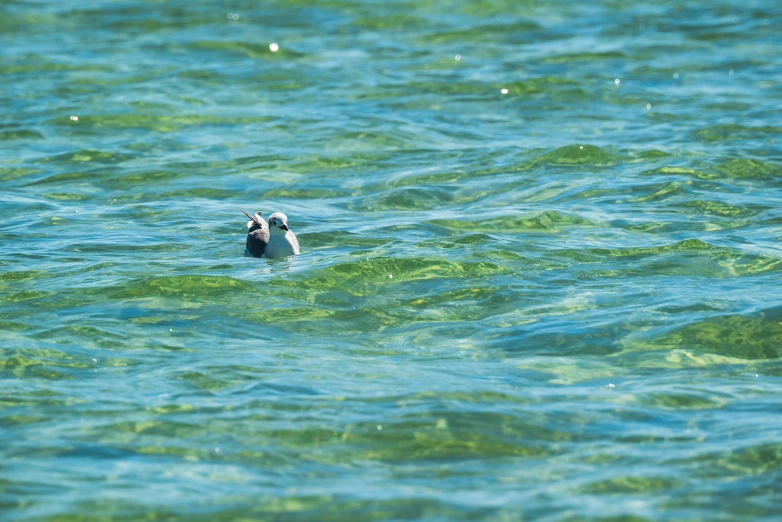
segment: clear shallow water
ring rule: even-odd
[[[0,506],[3,520],[179,519],[360,520],[773,520],[780,510],[782,469],[782,299],[780,292],[782,205],[780,3],[769,1],[666,2],[571,4],[560,2],[349,2],[336,0],[309,5],[304,2],[93,2],[88,9],[71,2],[6,2],[0,9],[0,122]],[[237,208],[287,212],[305,253],[283,263],[242,258],[245,220]]]

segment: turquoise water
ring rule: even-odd
[[[0,434],[0,520],[38,521],[159,520],[725,520],[776,520],[782,501],[782,210],[782,48],[782,3],[769,1],[535,2],[492,0],[448,2],[132,1],[3,3],[0,7]],[[286,212],[304,253],[284,262],[242,257],[246,219],[237,209]]]

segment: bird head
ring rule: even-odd
[[[280,212],[276,212],[270,216],[268,222],[271,234],[284,234],[288,232],[287,216]]]

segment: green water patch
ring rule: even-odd
[[[686,69],[680,66],[673,66],[669,67],[645,64],[632,66],[628,71],[630,76],[637,78],[643,77],[643,78],[655,81],[676,81],[677,85],[684,84],[687,73],[705,70],[707,66],[697,63],[686,63]],[[655,52],[662,53],[678,50],[677,46],[667,46],[659,45],[655,47]],[[675,73],[680,76],[675,78]]]
[[[15,130],[6,130],[0,131],[0,141],[25,140],[34,140],[43,139],[44,137],[42,134],[36,131],[27,129],[17,129]]]
[[[118,254],[124,252],[182,252],[182,245],[176,242],[166,243],[144,244],[136,244],[130,243],[122,244],[113,239],[112,242],[98,243],[83,243],[78,245],[74,245],[68,248],[68,252],[92,252],[110,254]],[[128,233],[124,231],[116,233],[119,238]]]
[[[38,415],[23,414],[21,415],[6,415],[0,418],[0,427],[8,429],[13,429],[17,427],[24,426],[31,424],[50,422],[51,416],[42,414]],[[2,484],[0,481],[0,491],[2,488]]]
[[[640,404],[651,407],[672,410],[693,410],[716,409],[723,407],[726,401],[718,399],[714,393],[678,392],[671,393],[657,393],[643,394],[639,399]]]
[[[348,302],[336,302],[335,293],[310,295],[308,299],[312,304],[305,307],[265,308],[241,314],[242,320],[251,324],[270,325],[294,332],[298,335],[314,335],[347,336],[381,331],[388,328],[411,325],[417,323],[446,323],[457,324],[464,321],[473,321],[496,315],[514,305],[516,298],[499,287],[490,288],[476,287],[442,292],[435,290],[421,298],[387,301],[381,306],[374,305],[358,307]],[[356,296],[354,285],[350,285],[345,293]],[[385,351],[386,355],[402,355],[403,351]],[[364,296],[381,296],[383,291],[377,290]]]
[[[224,276],[182,275],[180,276],[165,276],[132,282],[117,290],[116,296],[122,298],[171,297],[179,297],[187,299],[199,299],[252,290],[252,285],[236,279]]]
[[[565,213],[551,210],[529,217],[515,216],[511,215],[494,217],[476,221],[466,220],[438,219],[425,221],[425,223],[443,227],[453,231],[467,231],[475,233],[504,234],[517,234],[531,231],[554,232],[560,232],[563,227],[594,227],[599,225],[586,218],[570,213]]]
[[[590,52],[570,53],[553,56],[543,59],[542,63],[553,64],[564,64],[576,62],[588,62],[608,60],[626,60],[627,58],[625,53],[618,51],[606,51],[604,52]]]
[[[226,81],[226,75],[222,72],[209,69],[196,68],[194,69],[181,71],[177,73],[177,77],[185,83],[196,83],[202,86],[206,86],[215,87],[222,84],[224,85]],[[203,104],[197,102],[199,106]]]
[[[688,239],[676,243],[652,247],[634,247],[628,248],[606,249],[591,248],[582,251],[602,257],[639,258],[677,252],[720,251],[731,250],[726,248],[715,246],[698,239]],[[583,261],[587,261],[586,257]]]
[[[455,11],[468,16],[472,19],[479,20],[496,20],[508,15],[512,6],[518,8],[522,12],[532,14],[536,14],[540,13],[541,4],[533,0],[519,0],[509,3],[508,0],[476,0],[467,2],[461,2],[454,5]],[[527,23],[524,19],[516,23]]]
[[[563,194],[561,200],[566,201],[601,200],[604,203],[609,201],[613,203],[619,203],[622,201],[617,198],[621,195],[633,195],[638,190],[634,187],[627,187],[621,188],[617,187],[595,188],[593,186],[587,185],[572,190],[572,186],[558,187],[549,188],[540,193],[544,195],[550,194],[556,196]]]
[[[376,196],[367,197],[361,200],[348,203],[348,209],[355,211],[366,211],[370,212],[394,210],[426,210],[446,207],[454,200],[453,190],[449,188],[432,186],[427,188],[417,187],[407,187],[386,191]]]
[[[753,159],[737,158],[720,163],[714,167],[703,170],[698,170],[690,168],[667,166],[641,172],[641,176],[680,176],[693,177],[705,180],[715,181],[724,180],[771,180],[782,177],[782,166],[775,163]]]
[[[650,342],[638,344],[641,349],[679,349],[688,350],[698,354],[710,354],[737,360],[758,360],[779,359],[782,355],[782,311],[777,308],[762,313],[746,315],[730,315],[713,317],[681,327]]]
[[[319,248],[354,247],[370,249],[388,244],[392,240],[341,230],[335,230],[328,232],[320,232],[297,234],[300,244],[305,244],[310,246],[310,248]]]
[[[699,452],[694,457],[671,459],[668,464],[677,466],[690,468],[695,476],[708,480],[713,481],[715,476],[728,476],[732,482],[741,477],[757,477],[765,475],[771,477],[779,473],[782,468],[782,443],[775,441],[768,441],[752,444],[748,444],[734,449]]]
[[[736,124],[724,124],[711,126],[695,131],[693,136],[698,140],[709,143],[726,142],[741,140],[760,140],[758,141],[778,139],[778,135],[782,133],[782,127],[772,126],[748,126]]]
[[[690,176],[702,179],[714,179],[714,176],[702,171],[699,171],[694,169],[682,167],[665,166],[644,171],[639,174],[642,176]]]
[[[11,181],[16,179],[25,177],[32,176],[42,173],[43,171],[39,169],[28,168],[24,167],[16,168],[7,168],[0,167],[0,181]]]
[[[130,155],[117,152],[101,151],[86,149],[60,154],[39,159],[37,163],[47,163],[64,164],[68,165],[76,163],[113,164],[123,163],[135,159],[135,156]]]
[[[0,296],[0,301],[11,303],[18,303],[24,301],[45,299],[57,294],[55,292],[47,291],[41,291],[29,290]]]
[[[634,153],[632,156],[641,160],[655,160],[669,158],[675,155],[674,154],[667,152],[655,149],[652,149]]]
[[[277,51],[271,51],[269,43],[254,43],[243,41],[232,41],[200,40],[189,44],[189,46],[195,50],[202,50],[217,51],[229,54],[236,54],[257,59],[261,58],[266,60],[281,61],[299,58],[305,56],[303,53],[297,52],[289,48],[283,44],[279,46]]]
[[[196,144],[179,141],[173,139],[163,140],[156,139],[150,140],[141,133],[134,133],[133,138],[136,141],[124,142],[122,149],[141,156],[148,156],[157,153],[166,153],[174,155],[177,152],[197,150],[201,148]],[[167,166],[182,165],[178,162],[167,163]]]
[[[48,60],[41,56],[32,54],[27,54],[24,61],[20,62],[15,62],[9,61],[0,65],[0,74],[7,75],[15,74],[24,75],[28,73],[40,74],[49,72],[64,73],[72,72],[93,73],[109,73],[113,72],[112,67],[85,63],[74,64],[70,63],[61,63]],[[4,12],[2,18],[8,13]]]
[[[187,127],[200,127],[212,125],[259,125],[271,121],[273,117],[261,116],[248,116],[230,115],[232,116],[201,114],[174,114],[168,113],[159,115],[147,114],[126,114],[99,116],[94,117],[94,124],[99,127],[123,128],[128,127],[143,128],[149,130],[161,132],[169,132]]]
[[[683,194],[684,192],[680,183],[676,182],[668,182],[666,183],[654,184],[650,186],[636,187],[633,192],[647,192],[646,194],[629,199],[628,201],[634,203],[641,203],[662,201]]]
[[[93,326],[76,324],[53,328],[35,333],[32,337],[36,339],[42,339],[55,341],[59,343],[67,342],[82,345],[99,347],[105,349],[114,349],[120,347],[123,343],[124,337]]]
[[[558,94],[570,96],[582,95],[578,98],[586,97],[587,93],[582,87],[580,82],[569,78],[552,76],[543,76],[541,77],[531,78],[524,80],[491,84],[492,93],[498,92],[502,89],[507,89],[509,96],[526,96],[538,94],[545,94],[552,99],[556,99]]]
[[[0,16],[0,31],[10,34],[16,32],[28,34],[32,26],[50,26],[57,21],[57,14],[45,10],[23,11],[16,12],[8,8],[9,4],[4,4],[2,7],[2,16]]]
[[[45,284],[40,284],[40,281],[34,281],[35,285],[28,283],[28,287],[40,287],[49,288],[56,287],[57,291],[31,289],[7,294],[0,294],[0,302],[13,303],[18,304],[20,309],[25,309],[25,313],[36,314],[45,311],[66,310],[89,304],[95,300],[95,296],[100,294],[103,289],[89,288],[69,290],[51,283],[52,280],[58,280],[58,274],[54,273],[46,276],[48,280]]]
[[[65,396],[58,392],[47,389],[38,389],[40,390],[25,391],[17,390],[13,391],[9,391],[4,395],[0,395],[0,408],[9,408],[23,406],[33,408],[39,406],[44,406],[66,407],[83,401],[72,396]],[[25,352],[23,350],[18,352]]]
[[[0,332],[18,332],[27,331],[33,329],[34,327],[30,325],[18,322],[10,321],[0,320]]]
[[[92,26],[97,23],[101,23],[101,28],[108,28],[127,31],[133,34],[140,34],[151,35],[157,33],[164,33],[168,30],[180,30],[187,28],[205,26],[216,21],[215,15],[208,10],[184,9],[175,4],[163,4],[153,12],[141,5],[121,5],[113,6],[109,9],[99,7],[68,10],[67,21],[77,27]],[[154,48],[153,44],[148,45]]]
[[[78,372],[93,367],[86,360],[77,358],[63,351],[47,348],[33,348],[29,349],[0,350],[0,374],[7,372],[17,377],[34,377],[48,379],[66,379],[75,378]]]
[[[418,137],[412,133],[404,132],[398,129],[381,132],[368,131],[364,132],[344,132],[340,134],[336,143],[331,144],[331,146],[343,148],[346,147],[350,149],[357,148],[362,151],[373,150],[392,150],[396,149],[405,150],[418,150],[420,146]]]
[[[41,220],[36,223],[36,226],[53,227],[68,226],[76,221],[56,215],[49,216],[43,215],[38,217]]]
[[[402,95],[409,96],[413,93],[447,95],[465,95],[500,96],[501,89],[508,89],[508,96],[526,96],[545,93],[552,98],[559,94],[575,95],[577,91],[582,92],[578,82],[564,78],[554,77],[539,77],[519,81],[489,84],[481,82],[453,81],[421,81],[409,82],[402,86],[389,87],[382,92],[374,91],[362,95],[363,98],[396,98]]]
[[[60,118],[52,120],[50,124],[76,129],[80,132],[101,132],[110,129],[129,129],[134,128],[163,133],[169,133],[189,127],[200,127],[214,125],[257,125],[271,121],[273,117],[235,115],[231,116],[202,114],[180,114],[176,108],[171,107],[168,111],[161,114],[154,114],[139,112],[116,114],[97,114],[80,116],[78,122],[68,119]]]
[[[690,213],[698,215],[711,217],[738,218],[745,218],[755,215],[761,210],[769,207],[760,207],[750,208],[745,206],[739,207],[721,201],[705,200],[693,200],[677,204],[672,206],[683,209],[685,213]]]
[[[522,363],[517,366],[520,370],[538,372],[547,376],[550,383],[558,385],[571,385],[591,381],[615,379],[624,372],[612,363],[608,364],[602,359],[565,356],[561,353],[554,356],[524,358]],[[525,319],[529,322],[529,316]]]
[[[142,187],[151,185],[158,186],[167,182],[187,177],[190,174],[185,170],[163,170],[154,169],[138,172],[134,172],[126,174],[120,173],[114,173],[109,177],[102,177],[98,180],[92,180],[96,185],[102,188],[112,190],[122,190],[127,188]]]
[[[368,435],[361,437],[354,432],[348,435],[347,440],[354,444],[362,444],[365,449],[358,451],[356,457],[360,459],[397,462],[436,461],[446,461],[472,459],[503,458],[543,458],[556,453],[547,448],[545,444],[532,443],[516,440],[511,436],[493,435],[485,432],[437,430],[435,423],[425,428],[420,426],[410,426],[410,422],[383,427],[387,432],[378,438]],[[395,435],[395,429],[399,433],[405,433],[408,435]],[[370,439],[374,439],[375,444],[369,445]]]
[[[519,104],[539,110],[557,110],[564,104],[588,103],[595,98],[594,94],[585,86],[557,78],[544,77],[538,79],[519,82],[505,82],[493,84],[492,94],[501,97],[502,102],[508,105],[507,109],[514,110],[514,105]],[[502,89],[507,89],[507,94],[500,94]]]
[[[228,374],[224,372],[210,372],[191,371],[182,373],[175,378],[181,380],[198,389],[210,392],[217,392],[243,384],[247,384],[248,381],[257,382],[258,377],[254,375],[245,375],[235,372]]]
[[[544,167],[570,167],[574,166],[587,167],[607,167],[620,164],[625,158],[617,154],[592,145],[568,145],[543,154],[532,159],[525,163],[522,170],[526,170]]]
[[[323,522],[340,522],[346,520],[354,520],[364,522],[398,520],[431,519],[442,520],[477,520],[498,512],[497,520],[503,520],[515,513],[494,508],[468,506],[420,496],[389,499],[361,499],[351,495],[315,494],[308,492],[296,492],[292,490],[283,494],[253,495],[251,501],[241,496],[233,496],[230,504],[221,503],[204,507],[198,503],[189,503],[188,507],[171,507],[151,502],[129,501],[113,497],[107,499],[83,501],[75,501],[67,508],[78,514],[67,513],[36,518],[36,522],[134,522],[141,520],[176,522],[212,522],[216,520],[226,520],[266,522],[276,522],[283,520],[294,522],[307,522],[315,520]],[[253,476],[229,470],[230,460],[209,454],[206,450],[194,450],[190,453],[175,453],[175,448],[171,448],[171,455],[193,461],[201,460],[222,469],[211,474],[209,479],[222,484],[234,484],[238,488]],[[243,468],[251,465],[267,467],[275,463],[281,467],[283,463],[268,453],[247,451],[232,461]],[[636,520],[622,519],[622,522],[640,522]],[[618,522],[610,519],[603,522]],[[225,465],[225,470],[218,463]]]
[[[375,31],[398,31],[400,30],[409,31],[428,27],[430,23],[421,17],[410,14],[397,13],[393,14],[389,13],[381,16],[373,14],[369,16],[362,16],[353,20],[352,25],[363,29]]]
[[[468,246],[473,246],[485,244],[493,242],[492,236],[482,233],[469,233],[460,235],[454,238],[435,239],[423,241],[416,244],[416,248],[437,250],[446,249],[453,249]]]
[[[331,292],[318,291],[305,293],[310,304],[304,306],[266,307],[255,310],[243,312],[238,318],[245,324],[256,327],[261,331],[272,326],[296,336],[306,335],[315,338],[326,336],[335,339],[380,332],[384,329],[402,324],[401,320],[384,308],[357,306],[346,299],[337,299],[346,295],[354,297],[358,296],[352,289],[347,292],[335,289]],[[388,350],[385,355],[401,355],[402,351]],[[378,292],[365,294],[374,296]]]
[[[240,198],[245,194],[244,189],[238,189],[234,190],[206,187],[196,187],[192,188],[184,188],[163,193],[155,197],[154,200],[165,199],[171,199],[194,198],[201,199],[224,200],[229,199],[236,200]],[[123,198],[124,201],[132,198]],[[147,199],[143,197],[141,199]]]
[[[56,174],[28,183],[27,186],[58,184],[78,183],[82,184],[87,183],[92,183],[106,175],[102,172],[90,171],[80,171],[76,172],[69,172]]]
[[[348,197],[353,192],[345,189],[329,189],[310,187],[299,187],[292,185],[290,186],[274,188],[263,193],[262,197],[266,199],[276,199],[280,200],[297,199],[324,199]]]
[[[782,269],[782,257],[770,255],[750,254],[737,249],[721,246],[713,245],[698,239],[689,239],[678,242],[654,247],[637,247],[608,249],[598,248],[563,250],[556,250],[555,255],[576,260],[581,263],[600,263],[614,258],[623,260],[622,268],[618,270],[604,270],[594,274],[582,274],[578,277],[610,276],[617,277],[622,276],[650,274],[682,275],[686,274],[708,277],[736,277],[778,272]],[[627,262],[646,260],[644,264],[627,264]]]
[[[659,494],[661,491],[676,488],[682,486],[682,482],[673,478],[663,477],[635,476],[622,476],[593,482],[580,489],[585,494],[602,495],[627,494],[639,495],[650,494]]]
[[[430,415],[412,415],[383,422],[379,430],[377,422],[349,424],[340,429],[310,428],[269,430],[261,433],[264,438],[277,441],[288,450],[321,449],[315,452],[319,460],[338,461],[350,453],[351,459],[395,462],[438,461],[508,457],[529,458],[539,458],[557,453],[548,443],[569,441],[575,438],[567,432],[546,427],[521,417],[487,412],[474,413],[464,412],[435,411]]]
[[[425,63],[417,63],[409,65],[405,69],[409,71],[455,71],[463,66],[461,62],[454,59],[454,55],[441,55],[435,59],[429,60]],[[412,108],[419,107],[424,108],[432,106],[428,100],[409,100],[405,103],[399,104],[395,102],[394,107],[405,107]]]
[[[362,187],[366,190],[379,190],[391,188],[401,188],[415,186],[440,185],[453,183],[463,179],[472,177],[476,174],[460,170],[458,171],[453,171],[430,173],[417,175],[415,174],[396,179],[387,180],[375,185]],[[495,169],[491,173],[500,173],[502,169]]]
[[[702,107],[706,110],[718,112],[728,112],[745,113],[750,111],[754,108],[752,104],[734,101],[728,101],[722,102],[704,104]]]
[[[0,285],[5,286],[11,283],[21,282],[31,280],[37,280],[50,277],[52,276],[48,272],[41,270],[22,270],[20,271],[16,271],[0,272]]]
[[[94,440],[99,440],[105,443],[111,441],[116,444],[122,442],[143,445],[147,436],[154,437],[159,439],[176,438],[188,439],[204,435],[208,428],[203,425],[171,420],[159,420],[152,417],[145,420],[131,421],[121,421],[93,428],[90,434]],[[172,449],[172,453],[179,453]]]
[[[687,32],[686,38],[700,42],[718,42],[724,45],[740,45],[746,38],[747,31],[749,30],[756,35],[763,34],[762,27],[757,27],[743,29],[737,24],[726,25],[720,26],[710,26],[702,28],[693,28]],[[713,70],[724,71],[725,66],[741,67],[745,69],[766,65],[767,62],[755,59],[751,59],[746,61],[717,65],[713,66]]]
[[[772,163],[759,160],[739,158],[722,163],[715,168],[718,173],[733,179],[770,179],[782,177],[782,166]]]
[[[474,233],[472,234],[467,234],[453,239],[453,244],[460,245],[475,245],[484,244],[492,241],[492,237],[487,234],[481,233]]]
[[[399,156],[398,155],[384,152],[374,152],[360,151],[345,155],[332,156],[324,155],[313,155],[302,157],[294,157],[289,161],[276,163],[275,168],[283,168],[287,171],[303,174],[320,173],[325,171],[341,173],[346,170],[359,170],[364,172],[377,170],[377,165]]]
[[[527,256],[508,250],[497,250],[495,249],[472,254],[471,259],[484,259],[497,262],[504,266],[512,265],[514,269],[519,270],[529,269],[530,270],[542,270],[565,269],[570,265],[548,258],[535,258]]]
[[[694,113],[678,110],[674,107],[662,106],[655,105],[655,100],[652,100],[652,109],[643,112],[643,117],[648,123],[665,125],[664,124],[675,126],[686,124],[689,127],[696,127],[702,120]],[[668,112],[669,109],[673,112]]]
[[[321,291],[334,290],[357,296],[373,295],[384,292],[384,287],[405,282],[435,279],[447,279],[482,278],[510,273],[509,271],[496,264],[488,262],[456,262],[426,258],[376,258],[369,260],[358,260],[354,262],[336,264],[319,271],[313,276],[302,279],[277,279],[270,281],[268,285]]]
[[[92,196],[87,194],[72,193],[58,192],[42,193],[41,196],[45,197],[45,198],[56,201],[84,201],[88,200],[92,198]]]
[[[530,20],[520,20],[512,23],[478,25],[462,29],[454,29],[429,33],[418,37],[417,40],[428,45],[435,44],[462,44],[466,42],[488,42],[492,43],[503,42],[527,42],[538,39],[542,28],[538,23]]]
[[[405,299],[392,308],[385,310],[389,315],[397,317],[401,324],[424,321],[445,321],[450,322],[479,320],[501,314],[509,307],[515,309],[514,303],[518,303],[522,296],[517,293],[510,293],[504,287],[475,286],[449,290],[438,290],[420,297]]]

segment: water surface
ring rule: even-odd
[[[782,4],[772,1],[623,2],[429,1],[128,2],[7,2],[0,6],[0,400],[0,519],[17,521],[206,520],[776,520],[782,500],[782,292],[782,188],[780,32]],[[246,220],[237,209],[287,212],[304,254],[276,263],[242,257]]]

